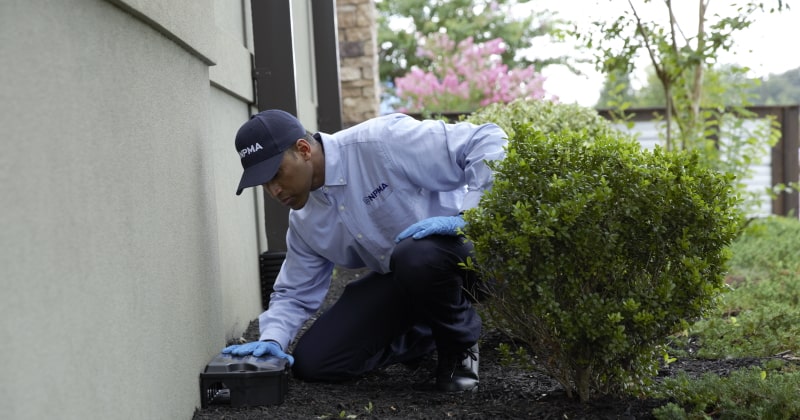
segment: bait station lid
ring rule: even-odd
[[[262,357],[248,356],[236,356],[220,353],[208,364],[200,375],[201,404],[203,408],[213,405],[225,405],[234,407],[249,406],[275,405],[283,403],[288,389],[288,375],[289,367],[285,359],[269,356]]]

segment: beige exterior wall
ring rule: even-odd
[[[217,215],[217,250],[219,258],[222,322],[225,341],[239,336],[261,308],[258,271],[261,220],[257,217],[258,191],[250,190],[238,197],[234,195],[241,173],[241,167],[233,145],[233,139],[238,128],[254,111],[250,104],[254,101],[251,75],[252,35],[252,23],[250,19],[250,2],[239,0],[214,0],[215,64],[209,68],[210,88],[210,134],[214,173],[214,190]]]
[[[263,247],[263,224],[256,188],[238,197],[234,194],[241,170],[232,142],[236,130],[252,113],[250,0],[5,0],[0,3],[0,135],[3,150],[0,154],[0,304],[4,314],[0,323],[0,413],[12,419],[81,419],[92,418],[171,419],[190,418],[199,403],[199,372],[230,338],[237,337],[260,311],[258,256]]]
[[[380,92],[377,59],[377,39],[376,12],[374,0],[336,0],[338,25],[343,126],[348,127],[379,115]]]

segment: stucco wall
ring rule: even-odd
[[[236,129],[251,113],[252,88],[249,70],[249,2],[237,0],[116,1],[86,0],[5,0],[0,3],[0,138],[3,148],[0,158],[0,306],[4,311],[0,327],[0,413],[13,419],[75,419],[94,418],[169,419],[190,418],[199,401],[198,374],[211,357],[260,311],[258,291],[258,223],[255,193],[237,198],[234,193],[241,169],[232,143]]]
[[[224,329],[226,341],[240,336],[251,320],[261,311],[260,284],[258,258],[264,237],[261,214],[257,204],[262,200],[259,189],[249,189],[240,196],[235,195],[241,173],[241,166],[233,144],[234,136],[240,125],[256,111],[250,105],[253,101],[251,56],[253,48],[249,1],[235,0],[214,0],[216,30],[214,55],[216,64],[209,68],[211,81],[210,114],[211,130],[210,134],[214,171],[218,234],[218,246]]]

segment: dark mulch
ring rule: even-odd
[[[422,361],[416,366],[395,365],[350,382],[335,384],[301,382],[289,375],[289,389],[284,403],[276,406],[256,407],[234,407],[215,405],[195,411],[194,420],[229,419],[309,419],[332,418],[387,419],[519,419],[523,418],[546,419],[652,419],[652,409],[665,405],[666,401],[630,398],[604,398],[582,403],[568,398],[560,385],[549,377],[521,369],[499,365],[498,344],[509,341],[495,330],[484,331],[480,346],[480,387],[475,393],[449,394],[434,391],[431,373],[435,366],[434,357]],[[702,360],[682,359],[662,369],[658,376],[671,376],[682,370],[694,377],[706,372],[726,374],[732,370],[761,363],[759,359]],[[335,300],[346,283],[358,277],[362,271],[337,269],[337,274],[323,310]],[[249,327],[243,337],[249,341],[258,339],[257,319]]]

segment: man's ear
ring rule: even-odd
[[[307,140],[303,138],[301,138],[296,141],[295,145],[295,149],[302,157],[306,159],[310,158],[312,149],[311,146]]]

